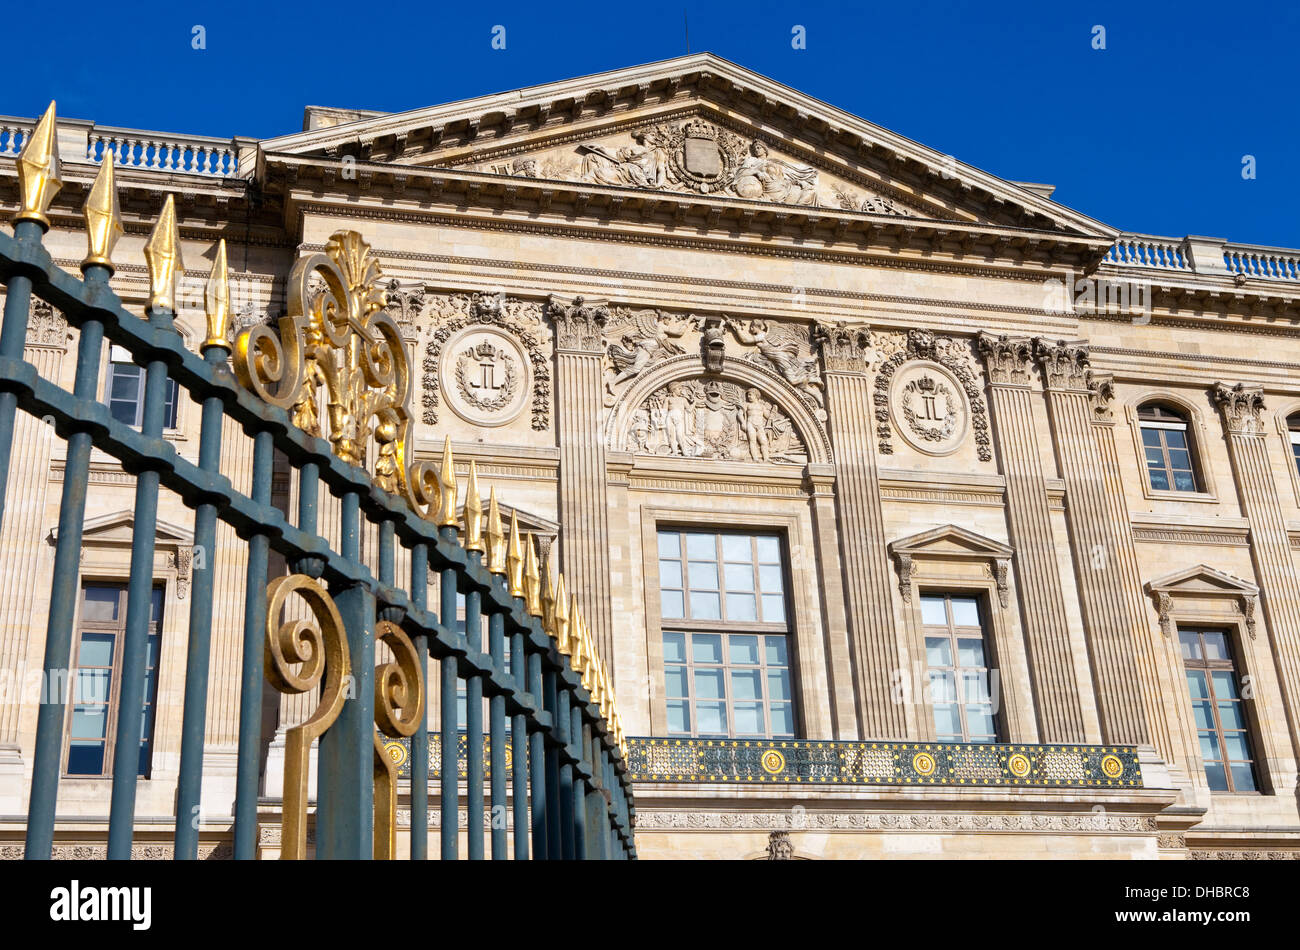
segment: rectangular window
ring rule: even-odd
[[[106,402],[114,419],[126,425],[138,428],[143,424],[145,369],[133,362],[128,351],[114,344],[110,350],[110,360],[104,393]],[[176,425],[178,385],[170,378],[166,382],[164,413],[164,429],[174,429]]]
[[[782,544],[777,534],[755,535],[664,529],[657,535],[668,726],[670,735],[794,738],[796,730]]]
[[[1208,784],[1212,791],[1251,792],[1258,790],[1245,707],[1240,691],[1228,632],[1221,630],[1179,627],[1179,640]]]
[[[83,589],[69,722],[66,775],[104,776],[112,774],[113,741],[118,716],[123,714],[119,702],[127,605],[126,585],[88,584]],[[159,656],[163,590],[155,587],[152,593],[146,665],[144,700],[140,713],[140,744],[138,756],[138,775],[148,777],[150,773]]]
[[[921,595],[920,601],[927,665],[927,682],[937,741],[987,743],[999,741],[994,674],[990,667],[979,599],[973,596],[934,593]]]

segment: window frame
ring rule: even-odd
[[[114,379],[119,377],[116,367],[129,367],[135,370],[136,385],[134,422],[130,423],[133,428],[140,429],[143,423],[143,408],[146,370],[131,358],[129,351],[115,344],[110,344],[104,377],[104,382],[102,402],[112,415]],[[165,398],[163,432],[168,433],[178,431],[180,418],[180,399],[179,386],[175,380],[168,376]],[[169,403],[171,408],[170,414],[166,412],[166,407]]]
[[[116,748],[116,731],[121,711],[120,694],[126,631],[126,618],[129,584],[120,578],[110,579],[83,578],[80,587],[74,630],[75,635],[70,673],[70,701],[66,702],[60,772],[61,779],[100,781],[112,781]],[[84,633],[108,633],[114,636],[109,696],[106,702],[106,718],[103,765],[100,774],[68,772],[72,744],[72,724],[76,706],[78,673],[80,669]],[[158,648],[153,669],[152,690],[147,689],[144,700],[147,716],[145,733],[148,737],[148,759],[143,773],[137,770],[136,779],[147,780],[152,778],[157,737],[157,699],[160,686],[163,645],[163,632],[166,609],[166,591],[164,583],[152,583],[151,597],[155,594],[160,598],[158,620],[150,618],[148,637],[158,636]],[[116,588],[118,592],[118,619],[114,621],[89,621],[84,617],[85,591],[89,588]]]
[[[1147,452],[1151,449],[1158,449],[1163,460],[1158,470],[1165,475],[1169,488],[1159,488],[1151,484],[1152,492],[1173,492],[1180,495],[1201,493],[1201,485],[1196,458],[1196,448],[1192,433],[1192,421],[1186,414],[1166,402],[1158,401],[1148,401],[1138,407],[1137,414],[1143,451],[1142,461],[1147,479],[1151,482],[1153,471]],[[1175,468],[1170,454],[1179,448],[1169,445],[1166,433],[1171,431],[1183,432],[1185,445],[1180,450],[1186,452],[1188,459],[1187,468]],[[1189,473],[1192,480],[1192,488],[1178,488],[1176,475],[1181,472]],[[1148,446],[1145,436],[1147,430],[1158,434],[1158,446]]]
[[[792,735],[777,737],[778,741],[803,738],[809,728],[798,669],[800,652],[799,635],[801,613],[794,584],[790,526],[765,523],[762,519],[735,521],[713,519],[703,522],[668,518],[647,520],[644,538],[646,570],[647,621],[647,635],[653,646],[649,654],[662,695],[653,712],[661,725],[655,733],[678,738],[773,739],[771,727],[771,699],[767,687],[766,636],[783,636],[786,642],[786,664],[790,693],[789,705],[792,719]],[[721,538],[726,535],[750,537],[756,614],[763,617],[759,581],[761,563],[756,544],[759,537],[775,537],[779,547],[784,622],[663,617],[661,605],[660,559],[659,537],[663,531],[678,534],[682,580],[683,613],[689,614],[689,555],[684,537],[688,534],[713,534],[718,575],[719,613],[726,617],[725,557]],[[730,635],[759,637],[760,661],[754,668],[761,671],[765,735],[736,734],[731,682]],[[721,635],[724,661],[713,668],[724,671],[724,699],[727,716],[727,735],[698,733],[697,697],[694,692],[692,638],[696,634]],[[680,633],[686,637],[687,661],[671,665],[687,667],[690,729],[687,733],[671,732],[668,727],[667,662],[663,647],[666,634]],[[746,664],[736,669],[751,669]]]
[[[1286,454],[1286,463],[1293,490],[1293,495],[1296,506],[1300,508],[1300,459],[1295,452],[1300,446],[1296,441],[1300,436],[1300,404],[1292,403],[1280,407],[1275,413],[1276,426]],[[1292,419],[1296,420],[1293,427]]]
[[[1203,414],[1185,398],[1168,390],[1145,391],[1126,403],[1125,410],[1128,416],[1135,454],[1135,461],[1140,473],[1138,480],[1144,497],[1151,500],[1166,500],[1194,503],[1217,503],[1217,486],[1206,456],[1207,439]],[[1144,425],[1156,425],[1141,418],[1143,411],[1156,404],[1179,415],[1185,420],[1188,448],[1195,490],[1159,489],[1152,486],[1142,433]]]
[[[920,625],[925,673],[925,704],[936,741],[970,744],[994,744],[1007,742],[1008,726],[1004,712],[1004,703],[1000,701],[1002,673],[995,651],[991,612],[985,592],[934,588],[927,586],[917,590],[917,610],[923,613],[922,599],[943,597],[946,624],[942,627],[922,621]],[[962,697],[962,671],[982,670],[988,678],[990,694],[994,696],[990,713],[993,725],[992,739],[972,739],[966,716],[966,702]],[[930,684],[930,670],[951,670],[958,693],[955,703],[958,709],[962,733],[960,739],[940,739],[934,715],[934,699]],[[959,662],[959,638],[972,639],[971,630],[978,630],[984,655],[985,667],[964,667]],[[953,663],[946,667],[933,667],[929,661],[926,638],[939,635],[940,629],[949,642]],[[955,623],[952,601],[954,597],[975,602],[980,624],[976,628]],[[998,688],[994,689],[991,678],[995,670],[998,675]]]
[[[1235,631],[1228,627],[1211,623],[1183,622],[1175,623],[1184,687],[1193,712],[1192,727],[1197,734],[1197,753],[1208,784],[1204,758],[1200,751],[1199,729],[1195,722],[1195,704],[1199,701],[1209,702],[1213,718],[1213,731],[1221,752],[1219,761],[1228,789],[1209,789],[1213,795],[1260,795],[1265,793],[1266,772],[1261,758],[1256,723],[1251,704],[1243,694]],[[1227,747],[1219,709],[1220,702],[1237,702],[1245,728],[1228,731],[1242,734],[1251,758],[1245,760],[1229,759],[1226,753]],[[1221,699],[1214,693],[1213,672],[1228,672],[1232,675],[1236,696],[1230,700]],[[1220,634],[1223,638],[1228,658],[1224,660],[1210,660],[1206,658],[1205,637],[1207,633]],[[1230,763],[1248,763],[1255,785],[1254,789],[1235,789]],[[1207,695],[1202,701],[1192,696],[1186,673],[1189,669],[1205,673]],[[1200,645],[1201,659],[1195,659],[1182,656],[1182,638],[1184,634],[1196,635]]]

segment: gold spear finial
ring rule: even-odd
[[[525,561],[524,582],[526,605],[527,612],[533,617],[542,617],[543,613],[541,597],[541,576],[538,565],[538,561],[535,540],[530,532],[526,538],[525,551]]]
[[[540,595],[542,611],[543,628],[550,637],[554,638],[555,609],[555,583],[551,576],[548,564],[548,570],[542,572],[540,587]]]
[[[213,265],[205,290],[204,298],[207,321],[207,339],[200,345],[200,353],[215,348],[223,350],[227,353],[231,352],[231,346],[228,340],[228,333],[230,320],[229,299],[229,287],[226,244],[223,237],[219,242]]]
[[[494,574],[503,575],[507,574],[507,556],[503,526],[494,486],[490,490],[486,535],[487,539],[487,557],[489,570]]]
[[[150,276],[150,297],[147,307],[149,311],[167,310],[175,312],[179,277],[184,271],[173,196],[169,194],[144,250]]]
[[[581,675],[581,685],[591,694],[593,689],[594,659],[590,641],[589,630],[584,626],[582,633],[582,663],[580,669],[576,668]]]
[[[569,622],[566,632],[566,636],[557,644],[559,651],[569,656],[573,651],[575,640],[580,629],[585,622],[579,603],[577,595],[573,594],[571,598],[569,613]]]
[[[586,620],[579,612],[577,616],[576,627],[570,639],[570,666],[577,674],[582,674],[585,668],[587,655],[586,644]]]
[[[445,438],[441,468],[438,479],[440,490],[440,505],[438,523],[439,527],[459,527],[456,510],[456,501],[457,489],[450,435]]]
[[[46,212],[62,185],[57,140],[55,102],[51,101],[45,112],[28,137],[16,163],[19,180],[21,208],[13,219],[14,225],[25,220],[33,220],[45,230],[51,227]]]
[[[469,551],[485,552],[486,548],[483,533],[483,514],[477,476],[475,459],[470,461],[464,509],[465,527],[464,548]]]
[[[114,178],[114,152],[106,151],[98,173],[82,209],[87,228],[88,252],[80,267],[83,273],[91,266],[97,265],[107,268],[111,274],[115,270],[111,258],[115,245],[124,232]]]
[[[555,619],[554,628],[554,637],[558,651],[563,654],[568,654],[568,644],[571,619],[569,600],[566,590],[564,576],[560,574],[555,596],[556,600],[554,608]]]
[[[512,511],[506,556],[506,560],[509,588],[512,597],[525,597],[524,569],[524,557],[519,532],[517,514]]]

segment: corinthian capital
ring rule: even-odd
[[[813,329],[813,339],[820,349],[825,370],[829,372],[864,373],[870,369],[874,354],[871,342],[869,325],[863,322],[847,323],[824,321],[816,324]]]
[[[1263,435],[1263,426],[1261,415],[1264,405],[1262,386],[1250,386],[1240,383],[1230,386],[1221,382],[1216,384],[1212,393],[1214,401],[1222,413],[1225,425],[1231,434],[1248,435]]]
[[[557,348],[599,353],[604,349],[603,330],[609,318],[608,309],[604,302],[591,301],[579,296],[567,303],[560,297],[552,295],[547,302],[547,312],[555,320]]]
[[[1032,340],[1027,337],[1014,337],[1004,334],[981,333],[978,339],[978,349],[986,364],[989,381],[993,384],[1026,384],[1030,382],[1033,353]]]
[[[1034,341],[1035,354],[1042,367],[1047,389],[1087,391],[1090,368],[1089,355],[1086,341],[1051,341],[1036,337]]]

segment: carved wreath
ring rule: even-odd
[[[495,355],[500,357],[505,376],[496,398],[486,399],[477,394],[467,378],[466,365],[475,361],[477,355],[472,347],[463,351],[457,359],[455,373],[458,390],[469,403],[484,412],[494,412],[502,409],[510,403],[518,389],[519,379],[514,360],[504,351],[495,350]]]
[[[944,383],[934,381],[930,376],[925,376],[920,379],[931,381],[934,392],[945,399],[946,413],[941,426],[926,427],[917,419],[911,405],[912,397],[918,392],[920,380],[912,380],[905,385],[901,401],[904,417],[912,431],[920,437],[929,442],[942,443],[951,437],[956,427],[957,415],[953,408],[954,402],[951,390]]]

